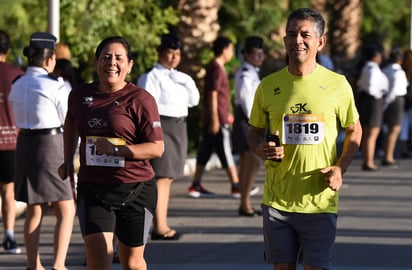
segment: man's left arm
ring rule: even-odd
[[[342,176],[346,171],[357,152],[359,148],[361,142],[362,134],[362,128],[359,120],[354,124],[345,128],[346,132],[342,153],[339,158],[335,165],[322,169],[321,172],[325,174],[325,180],[331,189],[337,191],[341,188],[342,184]]]

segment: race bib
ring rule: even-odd
[[[124,167],[125,163],[125,158],[118,156],[112,156],[103,154],[97,155],[96,150],[95,141],[99,138],[105,138],[109,140],[112,144],[117,145],[125,145],[126,141],[121,138],[112,138],[92,136],[86,136],[86,163],[88,166],[92,166],[115,167]]]
[[[282,139],[283,144],[319,144],[324,140],[325,130],[324,116],[320,114],[286,114],[283,116],[282,125],[283,132]]]

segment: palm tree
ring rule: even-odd
[[[201,53],[203,49],[209,47],[212,42],[216,39],[220,28],[218,21],[218,13],[221,3],[219,0],[200,0],[196,1],[192,0],[179,0],[178,9],[181,13],[181,17],[177,29],[178,33],[183,45],[181,66],[180,69],[193,77],[200,87],[202,84],[201,80],[204,75],[201,58]]]

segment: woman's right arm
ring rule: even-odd
[[[74,157],[76,150],[78,142],[78,135],[75,129],[74,120],[67,114],[64,124],[64,131],[63,135],[64,143],[64,163],[59,167],[58,171],[61,178],[63,180],[74,173],[74,167],[73,163],[74,161]]]

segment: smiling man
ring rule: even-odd
[[[294,270],[298,261],[303,262],[305,270],[330,269],[331,265],[332,249],[335,240],[338,203],[338,192],[342,185],[342,177],[355,155],[359,147],[362,133],[351,87],[344,76],[335,73],[317,64],[315,55],[324,47],[326,40],[324,35],[325,21],[319,13],[309,8],[301,8],[292,12],[288,18],[284,40],[289,62],[287,67],[264,78],[257,89],[249,122],[251,126],[249,130],[248,141],[250,147],[257,155],[265,160],[266,175],[262,203],[265,249],[265,261],[273,264],[276,270],[282,269]],[[336,143],[339,127],[345,128],[346,134],[343,151],[340,157],[337,156]],[[279,145],[274,142],[265,142],[266,131],[280,136]]]

